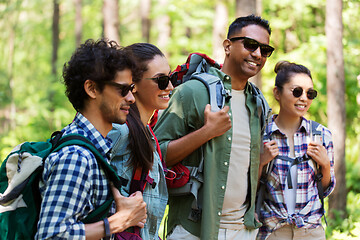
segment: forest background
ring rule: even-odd
[[[137,42],[149,42],[158,46],[167,56],[172,69],[185,61],[188,54],[195,51],[208,54],[219,62],[223,60],[222,42],[226,35],[228,25],[237,17],[255,13],[270,21],[272,29],[270,44],[277,49],[268,60],[261,74],[252,79],[262,90],[276,114],[278,107],[272,95],[275,74],[272,69],[279,60],[287,60],[305,65],[312,71],[315,87],[319,92],[319,96],[313,102],[307,117],[329,127],[333,133],[335,152],[337,186],[330,198],[326,200],[327,215],[329,224],[326,229],[328,239],[360,239],[360,159],[359,155],[360,143],[360,20],[360,0],[180,0],[0,0],[0,162],[14,146],[24,141],[41,141],[47,139],[53,131],[61,129],[73,119],[75,112],[64,94],[61,73],[63,64],[69,59],[76,46],[90,38],[97,39],[104,36],[117,41],[124,46]]]

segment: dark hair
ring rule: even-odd
[[[86,42],[76,49],[68,62],[64,64],[63,71],[63,77],[66,88],[66,94],[69,100],[77,111],[80,111],[84,108],[85,102],[88,96],[84,89],[84,82],[88,79],[93,81],[96,83],[96,87],[102,92],[106,83],[114,80],[117,72],[127,69],[131,70],[132,74],[135,80],[138,73],[135,60],[130,56],[114,41],[110,41],[106,39],[100,39],[96,42],[92,39],[88,39]]]
[[[154,45],[149,43],[135,43],[124,48],[124,50],[132,54],[138,64],[140,73],[139,73],[138,77],[142,78],[144,71],[145,73],[148,69],[148,63],[155,58],[155,56],[159,55],[160,56],[165,57],[161,50]]]
[[[300,74],[300,73],[308,75],[309,76],[311,80],[312,78],[311,73],[309,69],[302,65],[285,61],[279,61],[276,65],[273,72],[277,73],[275,81],[275,86],[281,89],[283,85],[289,82],[291,77],[295,74]]]
[[[242,28],[243,28],[249,25],[258,25],[262,27],[267,30],[270,36],[271,34],[271,29],[268,21],[252,14],[252,15],[247,16],[243,17],[240,17],[234,20],[229,27],[227,37],[229,39],[242,30]]]
[[[140,114],[135,101],[135,103],[130,106],[129,114],[127,118],[127,121],[129,129],[129,148],[132,154],[130,158],[130,163],[135,169],[138,167],[142,167],[143,173],[147,173],[147,171],[151,169],[154,161],[153,155],[154,149],[151,133],[146,129],[141,120]],[[165,57],[163,53],[155,46],[151,44],[147,43],[136,43],[125,47],[125,50],[132,54],[138,65],[140,69],[138,76],[140,81],[143,75],[148,69],[148,63],[156,57],[154,56],[160,56]]]

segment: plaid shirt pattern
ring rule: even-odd
[[[34,239],[85,239],[85,225],[80,221],[109,198],[111,193],[105,173],[99,167],[95,157],[90,151],[83,147],[74,145],[65,147],[55,153],[50,154],[45,162],[43,174],[40,183],[40,192],[43,199],[41,206],[40,218],[38,224],[38,231]],[[73,122],[63,129],[64,136],[71,133],[82,134],[90,140],[104,157],[107,157],[109,151],[111,146],[111,140],[104,138],[86,118],[81,113],[77,113]]]
[[[288,214],[284,198],[284,191],[286,184],[288,172],[290,168],[291,162],[275,158],[271,172],[267,176],[265,198],[261,210],[260,220],[264,225],[259,229],[258,239],[265,239],[275,230],[280,228],[285,225],[293,225],[299,228],[315,228],[321,225],[321,218],[324,213],[322,210],[315,179],[316,169],[313,161],[303,161],[297,165],[297,183],[296,198],[295,213],[291,215]],[[301,157],[306,153],[308,144],[310,140],[310,121],[303,118],[300,126],[294,135],[294,143],[295,157]],[[274,121],[276,117],[275,114],[266,129],[265,135],[264,139],[272,139],[276,141],[279,149],[279,155],[290,157],[290,149],[288,144],[288,140],[285,134],[281,132]],[[334,154],[331,133],[328,129],[320,124],[316,130],[321,131],[322,135],[323,146],[325,146],[330,161],[331,171],[331,182],[328,188],[324,190],[324,197],[328,196],[335,187],[334,162]],[[264,140],[265,143],[270,140]]]

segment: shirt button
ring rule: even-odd
[[[231,141],[231,137],[228,137],[228,140]]]
[[[218,212],[218,216],[221,216],[221,212]]]
[[[233,114],[229,113],[229,117],[230,116]]]
[[[220,187],[224,190],[225,188],[225,186]]]
[[[230,78],[230,77],[226,75],[225,78],[225,80],[229,80]]]
[[[228,162],[224,162],[224,165],[227,166],[228,164]]]

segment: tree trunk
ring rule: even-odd
[[[58,56],[59,36],[59,21],[60,15],[59,4],[58,0],[54,0],[53,3],[53,13],[52,32],[52,62],[51,60],[52,68],[52,73],[55,77],[57,73],[57,60]]]
[[[169,55],[167,49],[167,48],[171,35],[170,17],[165,11],[162,15],[157,18],[157,23],[156,25],[159,31],[157,45],[167,58],[169,57]],[[161,6],[168,6],[168,0],[159,0],[160,7]]]
[[[118,0],[104,0],[103,5],[103,11],[104,31],[104,37],[115,41],[120,45],[120,41],[119,24],[120,26],[119,19],[119,5]]]
[[[246,16],[251,14],[255,14],[260,16],[262,13],[262,0],[236,0],[236,15],[237,17]]]
[[[50,105],[50,112],[54,112],[55,110],[55,105],[54,100],[56,89],[53,87],[55,83],[56,85],[57,73],[57,62],[58,58],[59,36],[59,23],[60,15],[59,0],[53,0],[53,12],[52,33],[52,56],[51,60],[52,72],[52,79],[51,77],[50,84],[49,93],[48,97]],[[53,125],[54,120],[52,116],[51,115],[49,121],[51,127]]]
[[[75,33],[76,47],[80,46],[80,45],[82,41],[82,28],[83,24],[82,15],[81,10],[82,12],[82,0],[74,0],[75,10]]]
[[[253,14],[261,16],[262,12],[262,0],[236,0],[236,15],[237,17],[246,16],[252,14]],[[261,71],[258,74],[251,78],[249,80],[253,82],[257,86],[261,89],[262,89]]]
[[[346,173],[345,156],[345,145],[346,131],[345,124],[346,120],[345,103],[345,88],[344,65],[343,47],[342,40],[343,36],[342,15],[342,0],[327,0],[326,7],[326,20],[325,27],[327,42],[327,87],[328,101],[327,105],[328,119],[328,124],[329,128],[332,132],[333,136],[335,159],[335,170],[337,183],[335,189],[329,198],[329,218],[335,218],[334,210],[338,211],[341,215],[339,216],[343,219],[346,215],[346,198],[347,194],[345,174]]]
[[[146,42],[150,42],[150,34],[151,22],[150,18],[151,6],[151,0],[141,0],[140,3],[140,10],[142,33],[142,37]]]
[[[16,108],[13,91],[15,85],[13,77],[14,56],[15,44],[15,27],[14,27],[10,30],[9,45],[9,57],[8,64],[9,88],[10,94],[9,92],[10,102],[10,115],[8,119],[9,119],[9,130],[14,130],[16,126]]]
[[[225,0],[220,0],[216,2],[215,11],[215,15],[213,23],[213,32],[212,36],[213,42],[213,53],[212,53],[214,60],[215,60],[220,63],[224,63],[223,62],[225,55],[223,47],[223,42],[226,37],[226,33],[225,29],[227,29],[228,21],[228,12]]]

